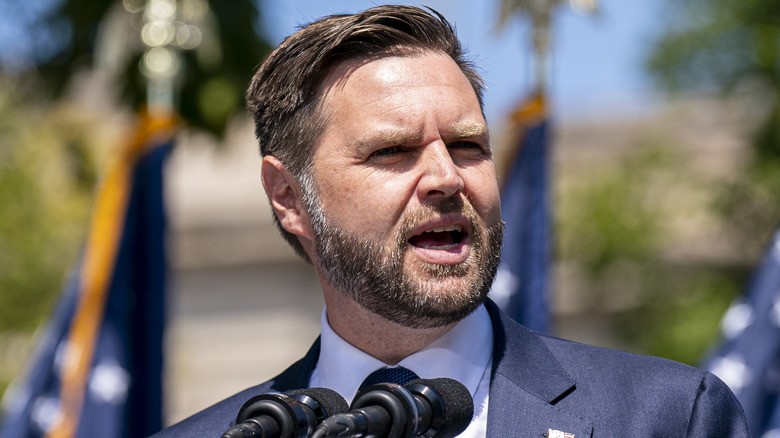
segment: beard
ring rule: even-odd
[[[310,209],[319,269],[328,282],[364,308],[388,320],[409,328],[436,328],[460,321],[481,305],[486,299],[498,267],[504,226],[502,220],[486,228],[470,203],[459,198],[450,198],[433,205],[423,206],[405,215],[393,245],[383,245],[340,228],[327,219],[318,202],[314,202]],[[424,262],[416,274],[404,268],[404,260],[409,244],[406,239],[409,232],[426,221],[447,213],[461,213],[469,220],[471,232],[470,239],[471,251],[465,262],[452,265],[443,265]]]

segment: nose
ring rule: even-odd
[[[426,146],[424,151],[420,159],[420,165],[422,169],[422,174],[418,183],[418,196],[422,199],[427,199],[440,197],[445,198],[453,196],[463,190],[464,186],[464,182],[445,144],[441,141]]]

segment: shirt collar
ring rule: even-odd
[[[485,307],[481,305],[477,310],[465,318],[444,335],[421,350],[403,359],[398,365],[403,366],[413,371],[419,376],[426,379],[444,377],[455,379],[467,387],[473,397],[481,380],[489,367],[493,348],[493,332],[490,317]],[[323,310],[321,321],[321,350],[317,365],[312,376],[312,386],[327,387],[337,392],[349,401],[353,399],[361,382],[368,374],[377,369],[388,365],[351,345],[334,332],[327,321],[326,311]]]

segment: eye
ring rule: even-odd
[[[402,150],[400,146],[390,146],[392,147],[387,147],[379,149],[373,152],[368,158],[388,158],[393,156],[399,154]]]
[[[490,151],[489,147],[485,147],[482,143],[466,140],[451,142],[448,146],[450,153],[453,157],[459,157],[469,159],[474,159],[483,158],[487,155],[490,155]]]
[[[476,142],[470,141],[456,141],[447,146],[451,149],[474,149],[483,150],[482,146]]]

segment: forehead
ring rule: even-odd
[[[338,129],[343,136],[349,133],[358,138],[368,135],[375,131],[404,130],[404,136],[415,134],[424,137],[430,135],[432,130],[439,130],[442,135],[446,130],[468,131],[485,131],[486,127],[479,100],[471,84],[455,62],[446,54],[435,52],[426,52],[408,56],[392,56],[369,60],[356,60],[344,62],[334,68],[323,83],[321,104],[326,118],[325,134]]]
[[[353,91],[361,85],[375,85],[374,91],[381,87],[391,89],[398,86],[421,84],[421,79],[425,82],[438,82],[453,85],[465,86],[473,90],[471,84],[454,60],[445,53],[434,51],[419,51],[401,55],[389,55],[376,58],[346,60],[334,66],[326,76],[320,87],[320,95],[327,99],[338,93]],[[372,99],[377,96],[362,96],[358,94],[352,94],[351,99],[363,97]]]

